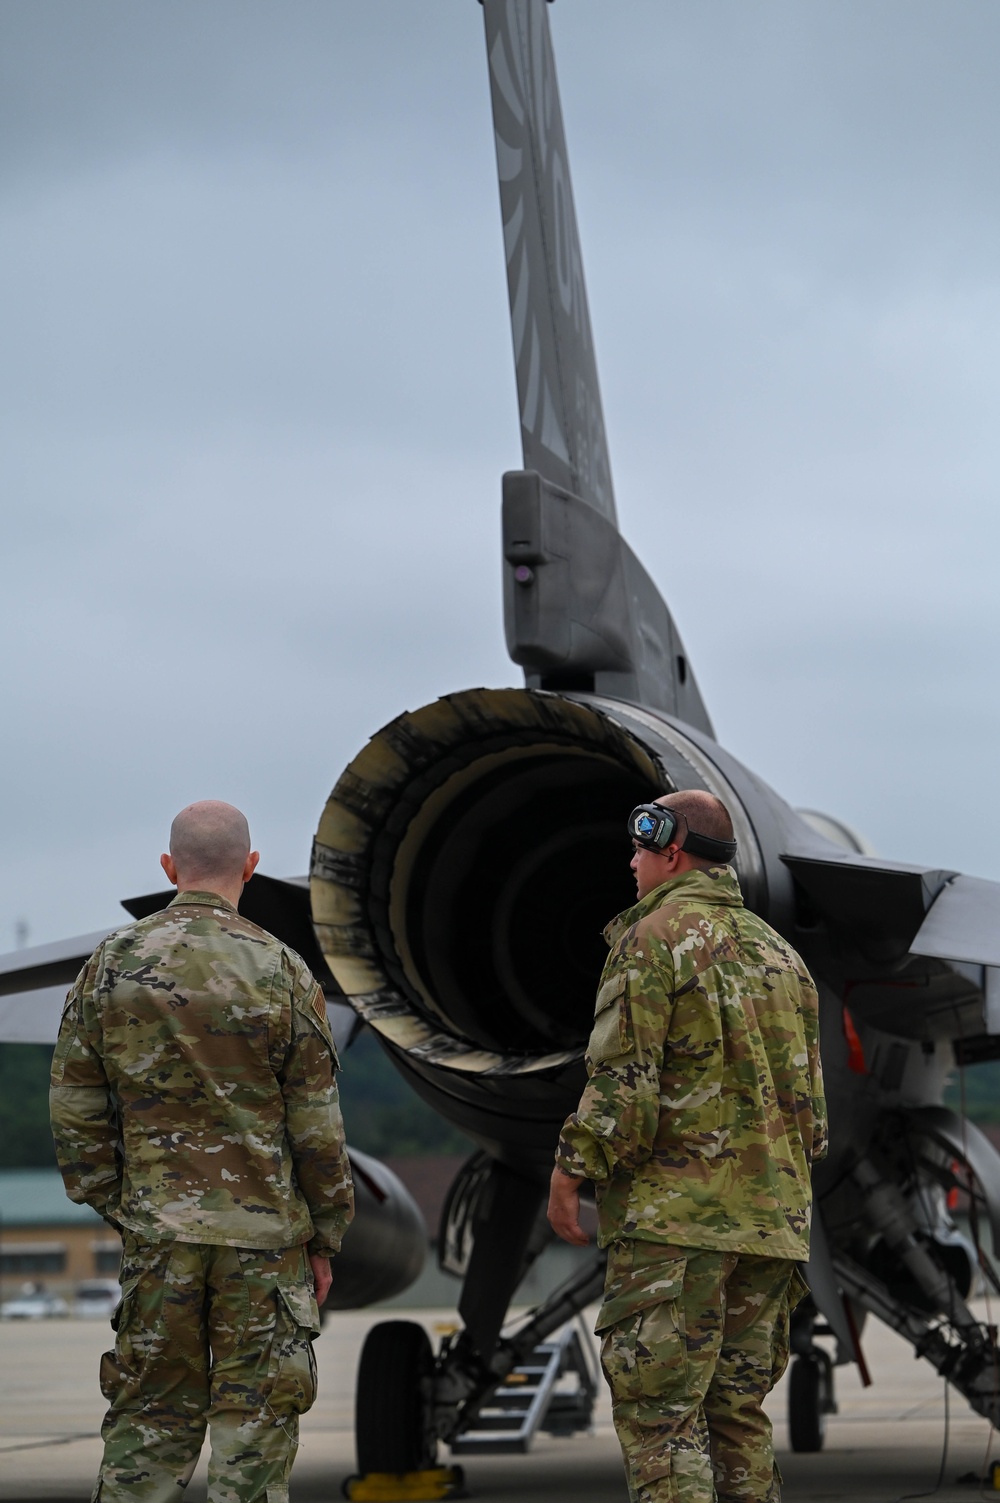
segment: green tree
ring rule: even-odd
[[[979,1125],[988,1125],[1000,1122],[1000,1060],[985,1062],[967,1067],[953,1076],[945,1092],[945,1104],[958,1112],[964,1110],[969,1119]]]
[[[52,1047],[47,1045],[2,1043],[0,1047],[0,1168],[30,1168],[55,1166],[55,1157],[49,1125],[48,1088]]]
[[[473,1144],[420,1100],[397,1072],[371,1032],[367,1028],[345,1054],[339,1085],[349,1144],[375,1156],[473,1152]],[[48,1085],[52,1048],[46,1045],[0,1044],[0,1168],[54,1167],[55,1161],[48,1116]]]
[[[452,1127],[418,1097],[394,1067],[370,1029],[366,1028],[345,1053],[338,1081],[347,1138],[350,1145],[378,1157],[435,1153],[471,1153],[475,1146],[468,1138]]]

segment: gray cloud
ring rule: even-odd
[[[38,940],[114,920],[118,898],[158,882],[157,856],[174,809],[195,796],[229,797],[247,808],[272,872],[302,871],[320,804],[342,766],[384,719],[455,687],[518,681],[503,651],[497,554],[499,474],[519,459],[481,18],[474,0],[149,3],[35,0],[0,10],[0,252],[4,260],[3,478],[0,948],[23,913]],[[564,0],[551,11],[622,524],[672,603],[723,740],[793,801],[829,808],[867,829],[885,852],[1000,876],[991,774],[996,750],[997,351],[1000,328],[995,68],[1000,18],[990,0],[842,0],[841,4]]]

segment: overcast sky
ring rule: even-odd
[[[302,873],[321,805],[344,765],[383,721],[455,688],[521,681],[503,648],[498,537],[500,472],[521,462],[480,7],[465,0],[8,0],[0,9],[2,480],[0,756],[0,949],[12,947],[19,918],[38,942],[116,922],[119,898],[160,885],[157,861],[172,813],[191,798],[222,796],[246,808],[270,873]],[[994,0],[561,0],[550,9],[621,524],[671,603],[722,742],[793,802],[826,809],[858,825],[885,854],[1000,877],[998,648],[1000,269],[1000,9]]]

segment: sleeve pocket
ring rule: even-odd
[[[627,991],[627,973],[619,972],[604,982],[598,993],[593,1027],[587,1049],[587,1063],[592,1067],[612,1058],[617,1058],[632,1052],[634,1047]]]

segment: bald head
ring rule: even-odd
[[[176,816],[171,826],[168,858],[163,858],[164,868],[180,888],[201,888],[227,896],[234,883],[239,891],[257,863],[255,859],[248,873],[244,874],[252,856],[248,823],[241,811],[222,801],[208,800],[190,804]]]
[[[682,790],[656,799],[657,803],[680,815],[689,830],[716,840],[731,841],[734,837],[732,820],[724,804],[715,796],[705,790]],[[688,855],[694,864],[708,867],[719,863]]]

